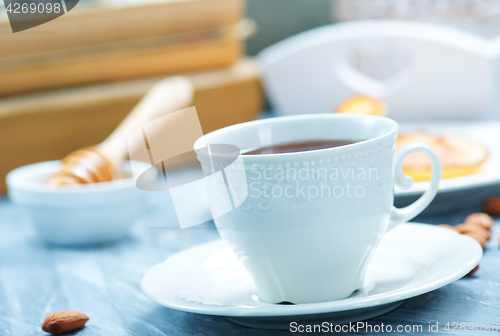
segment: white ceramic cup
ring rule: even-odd
[[[363,286],[365,270],[372,254],[383,234],[397,225],[411,219],[424,210],[436,195],[441,174],[441,167],[438,157],[427,145],[411,144],[402,148],[395,154],[398,126],[395,121],[382,117],[358,115],[322,114],[274,118],[235,125],[207,134],[195,143],[195,149],[212,144],[228,144],[237,146],[242,151],[281,144],[319,140],[348,140],[357,142],[345,146],[302,152],[243,156],[248,195],[244,203],[214,220],[222,238],[249,273],[256,285],[258,297],[264,301],[274,303],[286,302],[301,303],[329,301],[346,298]],[[414,181],[402,173],[402,161],[412,151],[421,151],[428,156],[432,164],[432,180],[429,188],[418,201],[404,208],[398,209],[393,206],[393,185],[409,188]],[[217,189],[208,188],[209,199],[218,199]]]

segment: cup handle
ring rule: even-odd
[[[432,175],[430,186],[419,199],[410,205],[403,208],[397,208],[393,206],[390,216],[387,231],[392,229],[399,224],[409,221],[423,211],[435,197],[437,193],[440,180],[442,175],[441,166],[439,159],[433,150],[428,146],[423,144],[413,143],[404,146],[396,152],[394,161],[395,185],[403,189],[409,189],[413,183],[413,178],[412,178],[403,174],[402,164],[406,156],[415,151],[419,151],[427,155],[431,161]]]

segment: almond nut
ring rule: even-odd
[[[484,227],[489,230],[491,229],[494,224],[494,221],[492,217],[485,213],[473,213],[465,218],[464,222],[467,223],[475,223],[480,225]]]
[[[485,247],[488,240],[484,236],[477,232],[471,231],[467,232],[463,234],[466,235],[476,240],[483,248]]]
[[[50,314],[46,317],[42,325],[42,329],[47,332],[56,335],[61,334],[83,328],[85,324],[89,319],[85,314],[79,312],[73,311],[58,311]]]
[[[466,276],[470,276],[476,272],[478,270],[479,266],[478,264],[477,266],[470,271]]]
[[[495,216],[499,216],[500,214],[500,196],[492,196],[485,200],[483,206],[486,212],[490,214]]]
[[[475,236],[479,236],[483,239],[487,241],[491,238],[491,234],[490,234],[489,230],[478,224],[474,223],[464,223],[458,225],[454,227],[455,231],[456,231],[461,234],[469,235],[469,233],[473,233]]]

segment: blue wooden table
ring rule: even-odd
[[[233,324],[224,318],[180,312],[157,305],[140,291],[140,279],[149,268],[180,250],[218,238],[218,234],[212,225],[197,226],[191,229],[180,230],[167,192],[156,195],[140,223],[136,225],[129,236],[115,244],[83,248],[67,248],[46,245],[39,241],[29,225],[22,220],[19,211],[5,198],[0,198],[0,335],[45,335],[40,327],[45,315],[58,310],[75,310],[83,312],[91,318],[86,327],[75,334],[80,335],[122,335],[285,335],[291,333],[286,331],[269,331],[246,328]],[[439,323],[440,334],[459,335],[476,333],[443,331],[446,322],[500,322],[500,253],[498,239],[500,224],[492,231],[492,238],[485,250],[484,257],[476,274],[424,295],[408,300],[396,310],[369,321],[371,325],[391,324],[395,331],[397,325],[422,325],[424,332],[430,323]],[[463,209],[464,211],[418,219],[422,222],[459,224],[469,213],[479,209]]]

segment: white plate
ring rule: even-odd
[[[462,136],[479,142],[487,147],[490,153],[490,157],[478,174],[475,174],[456,178],[444,179],[440,182],[439,192],[447,192],[456,191],[485,186],[500,183],[500,147],[496,145],[500,143],[500,122],[492,121],[469,121],[465,122],[443,122],[421,123],[406,123],[400,122],[400,131],[421,130],[430,132],[438,135],[451,134]],[[429,186],[429,182],[417,182],[407,190],[403,190],[399,188],[395,188],[395,196],[412,196],[422,194]]]
[[[247,326],[271,329],[289,329],[289,321],[328,321],[338,324],[362,320],[383,314],[395,308],[405,299],[431,291],[446,285],[462,277],[478,264],[482,256],[482,249],[478,243],[470,237],[459,234],[452,230],[430,225],[410,223],[398,226],[384,236],[368,267],[364,288],[346,299],[328,302],[291,305],[270,304],[260,301],[255,294],[254,284],[245,269],[241,266],[227,246],[220,240],[207,243],[177,253],[148,271],[141,282],[142,290],[153,300],[163,306],[187,312],[225,316],[234,322]]]

